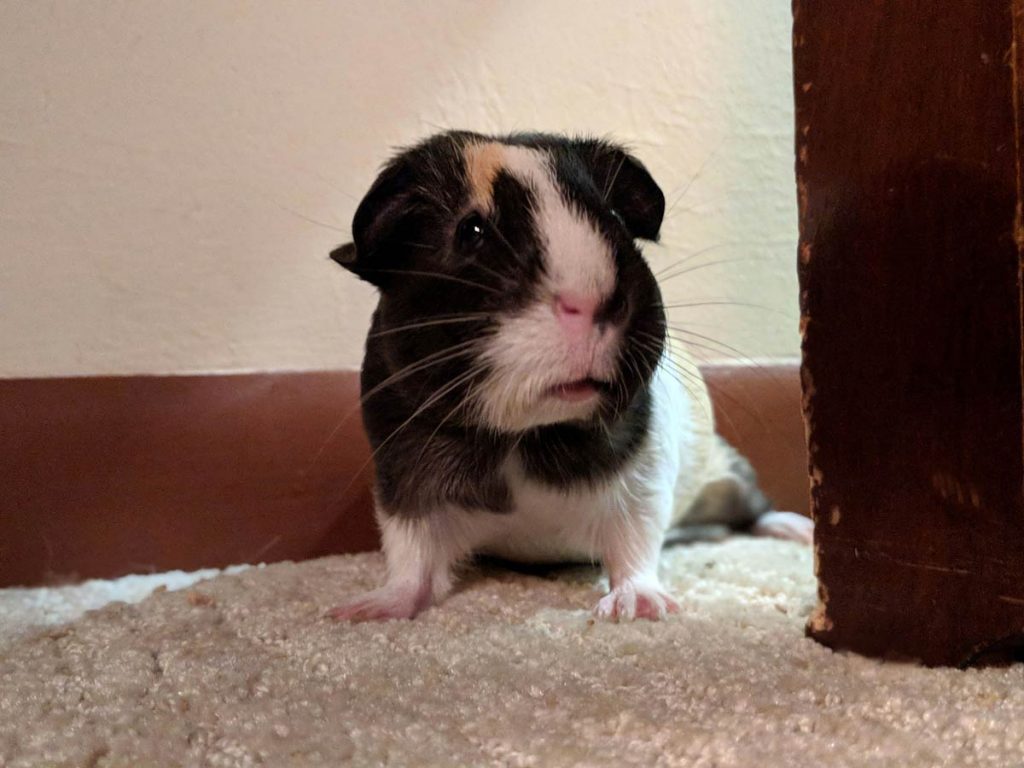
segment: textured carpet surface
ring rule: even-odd
[[[684,610],[663,623],[604,624],[591,622],[589,610],[600,593],[595,570],[580,569],[539,576],[480,570],[448,601],[415,621],[349,626],[324,620],[321,613],[342,597],[376,584],[383,570],[378,554],[252,568],[171,591],[159,591],[138,604],[113,603],[66,624],[39,628],[116,595],[135,600],[155,583],[188,584],[189,576],[49,590],[0,590],[0,766],[314,766],[358,765],[661,766],[1024,766],[1024,669],[1020,666],[980,671],[929,670],[833,653],[802,636],[814,594],[810,549],[783,542],[737,538],[726,542],[674,548],[663,555],[665,580],[679,596]]]

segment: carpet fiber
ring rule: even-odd
[[[324,620],[321,613],[344,596],[378,583],[383,568],[379,554],[250,568],[197,583],[183,574],[59,589],[0,591],[0,766],[140,766],[471,765],[548,766],[927,766],[1024,765],[1024,667],[977,671],[931,670],[832,653],[802,635],[814,594],[810,549],[783,542],[735,538],[723,543],[676,547],[663,555],[665,580],[680,598],[683,612],[662,623],[604,624],[591,621],[589,611],[599,594],[595,570],[583,568],[538,575],[480,569],[453,598],[414,621],[350,626]],[[137,599],[159,582],[171,585],[136,604],[114,603],[65,624],[39,628],[110,598]]]

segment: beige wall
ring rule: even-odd
[[[439,128],[571,130],[613,135],[632,143],[676,204],[669,213],[662,245],[648,251],[657,268],[707,248],[689,264],[727,260],[668,282],[667,294],[677,302],[740,301],[765,307],[717,305],[679,309],[675,318],[753,357],[789,356],[797,352],[789,0],[667,0],[663,2],[321,2],[197,0],[0,0],[0,376],[355,367],[374,294],[325,259],[329,249],[344,239],[356,203],[390,148]]]

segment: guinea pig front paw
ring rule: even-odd
[[[755,521],[751,529],[751,533],[756,536],[768,537],[794,541],[809,545],[813,543],[813,534],[814,526],[813,521],[806,517],[793,512],[771,511],[763,514]]]
[[[616,621],[630,621],[636,618],[655,620],[663,619],[668,613],[677,613],[680,609],[679,604],[656,584],[646,584],[625,580],[600,599],[594,610],[594,614],[598,619]]]
[[[395,587],[385,586],[361,595],[328,611],[325,615],[330,618],[341,621],[348,621],[354,623],[395,619],[412,619],[429,605],[429,601],[424,601],[416,591]]]

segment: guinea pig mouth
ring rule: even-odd
[[[573,403],[586,401],[591,398],[610,391],[610,383],[591,378],[584,378],[558,384],[550,388],[549,394],[557,399]]]

